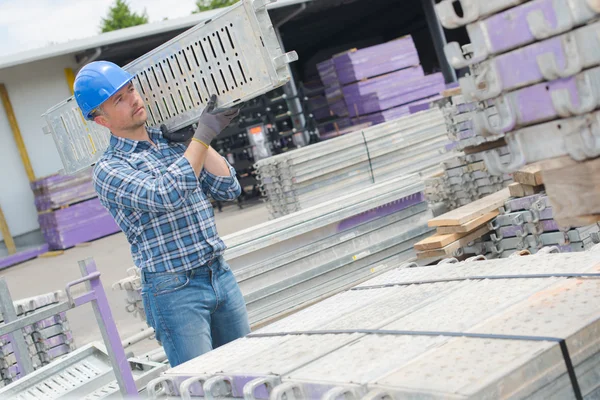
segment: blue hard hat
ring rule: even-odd
[[[114,63],[106,61],[95,61],[84,66],[78,73],[74,82],[74,96],[83,115],[86,119],[92,120],[92,112],[132,80],[135,77]]]

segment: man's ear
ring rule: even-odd
[[[95,117],[94,118],[94,122],[109,129],[110,129],[108,120],[107,119],[104,115],[99,115]]]

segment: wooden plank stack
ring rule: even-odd
[[[316,65],[318,72],[325,89],[325,97],[328,107],[328,111],[322,104],[317,104],[319,99],[314,100],[316,110],[313,114],[317,120],[328,114],[330,121],[320,121],[325,133],[334,130],[342,130],[350,126],[368,123],[377,124],[392,120],[410,114],[410,106],[426,104],[440,97],[439,93],[445,89],[444,79],[441,73],[426,75],[420,65],[419,57],[412,37],[406,36],[389,42],[361,49],[353,49],[337,55]]]
[[[428,226],[438,229],[435,235],[419,242],[414,246],[419,259],[438,259],[448,257],[461,256],[464,248],[477,240],[484,238],[491,231],[487,224],[498,214],[498,208],[502,206],[509,197],[508,188],[500,191],[432,219],[428,222]]]
[[[120,229],[106,209],[100,204],[93,187],[91,169],[87,169],[79,173],[72,175],[54,175],[40,179],[31,184],[35,195],[35,202],[38,212],[38,220],[42,232],[50,250],[61,250],[119,232]]]

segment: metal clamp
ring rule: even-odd
[[[531,255],[531,252],[528,250],[519,250],[521,251],[517,251],[511,254],[510,254],[508,258],[512,258],[524,256]]]
[[[299,383],[288,382],[277,386],[273,389],[271,394],[270,399],[275,400],[302,400],[307,398],[303,385]]]
[[[256,390],[260,387],[264,387],[266,391],[267,396],[270,396],[273,388],[281,384],[281,381],[279,377],[274,376],[272,377],[266,377],[258,378],[249,382],[244,386],[243,390],[244,400],[256,400]]]
[[[456,258],[452,257],[453,258],[447,258],[443,259],[437,263],[439,264],[437,265],[444,264],[455,264],[459,262]]]
[[[164,377],[164,376],[155,379],[149,382],[147,386],[147,392],[150,399],[157,399],[161,396],[166,395],[177,393],[176,390],[176,385],[174,381],[171,377]]]
[[[382,390],[374,389],[366,394],[362,399],[363,400],[394,400],[394,396],[391,394],[387,392]]]
[[[209,377],[204,375],[200,375],[202,376],[197,376],[187,379],[181,383],[180,388],[180,392],[182,400],[191,400],[193,396],[191,392],[194,385],[198,390],[197,395],[204,395],[204,391],[203,386],[206,381]]]
[[[75,302],[71,292],[71,288],[82,283],[90,281],[95,279],[99,279],[101,275],[100,272],[94,272],[86,276],[76,280],[68,283],[65,290],[68,300],[68,301],[71,306],[75,306]]]
[[[529,29],[531,33],[538,41],[558,34],[566,31],[572,29],[575,24],[568,7],[563,6],[562,2],[554,2],[559,4],[560,10],[554,10],[555,13],[560,13],[560,16],[556,14],[555,22],[557,27],[553,27],[554,23],[547,20],[543,9],[531,10],[526,17]],[[561,9],[566,7],[566,10]]]
[[[458,0],[463,11],[463,17],[459,17],[454,8],[454,4],[455,0],[443,0],[443,1],[435,5],[436,12],[441,23],[445,28],[450,29],[458,28],[474,21],[479,18],[479,0]]]
[[[465,260],[464,262],[466,263],[480,261],[485,261],[487,260],[486,256],[482,255],[478,255],[476,256],[470,257]]]
[[[511,152],[511,161],[507,164],[502,164],[501,157],[497,150],[492,150],[483,152],[482,156],[490,174],[493,175],[501,175],[514,172],[527,163],[522,147],[520,136],[513,131],[505,136],[506,140]]]
[[[361,399],[364,392],[356,388],[336,387],[326,392],[322,397],[321,400],[335,400],[340,397],[343,397],[344,400],[357,400]]]
[[[233,389],[232,378],[228,376],[215,376],[205,381],[203,385],[204,395],[207,400],[213,400],[224,397],[233,397]]]
[[[544,254],[556,254],[561,253],[560,248],[557,246],[551,246],[549,247],[544,247],[538,250],[539,251],[535,254],[537,255]]]
[[[486,114],[486,110],[479,111],[474,113],[473,120],[474,127],[477,133],[485,137],[503,135],[507,132],[514,130],[517,124],[517,118],[510,101],[506,96],[500,96],[496,98],[495,107],[497,111],[497,117],[499,121],[497,126],[493,126],[490,122],[489,116]]]
[[[584,72],[575,77],[579,103],[578,107],[574,105],[569,90],[564,88],[554,90],[550,92],[551,99],[554,109],[559,116],[564,118],[587,113],[595,109],[600,101],[593,87],[589,74]]]
[[[583,62],[578,50],[576,37],[571,34],[567,34],[560,39],[564,53],[565,67],[564,69],[559,68],[555,55],[552,53],[546,53],[537,56],[536,60],[540,71],[543,77],[547,80],[552,80],[569,77],[576,74],[582,70],[583,66]]]

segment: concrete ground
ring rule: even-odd
[[[147,328],[145,323],[125,310],[125,292],[120,290],[112,290],[113,283],[128,276],[126,270],[133,266],[128,244],[123,234],[120,233],[67,250],[62,255],[45,258],[39,258],[2,270],[0,274],[7,282],[13,298],[18,299],[34,296],[58,290],[64,291],[65,284],[81,277],[77,261],[93,256],[101,275],[101,279],[107,294],[114,319],[122,340]],[[260,202],[247,203],[241,211],[235,203],[227,204],[221,213],[215,210],[215,215],[218,231],[221,237],[231,233],[257,225],[268,220],[268,212],[264,204]],[[102,339],[91,305],[84,305],[68,312],[67,315],[77,347]],[[139,355],[158,347],[156,340],[145,340],[127,350]]]

